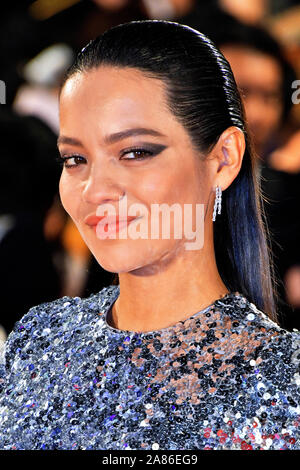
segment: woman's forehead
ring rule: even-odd
[[[140,94],[155,90],[155,95],[151,95],[152,101],[159,93],[163,93],[165,90],[164,82],[158,78],[151,78],[138,69],[130,67],[99,66],[83,72],[78,72],[71,76],[65,83],[61,93],[64,97],[70,94],[78,93],[79,91],[105,97],[109,93],[117,92],[126,90],[127,94],[132,93]]]
[[[100,68],[84,73],[79,73],[68,79],[62,90],[60,98],[60,115],[64,122],[76,119],[91,119],[96,115],[103,125],[106,120],[116,122],[117,127],[125,128],[134,121],[142,127],[153,127],[162,120],[165,126],[169,122],[175,124],[175,118],[167,105],[164,90],[159,81],[150,79],[143,76],[138,79],[135,70],[131,70],[120,69],[120,74],[116,73],[116,68]]]

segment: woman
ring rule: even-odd
[[[256,175],[239,94],[229,64],[208,38],[195,30],[175,22],[147,20],[122,24],[107,31],[84,48],[65,77],[60,96],[60,135],[58,143],[64,166],[60,182],[61,200],[99,264],[107,271],[118,273],[120,285],[111,285],[88,298],[66,297],[33,307],[16,325],[8,340],[5,355],[6,376],[1,407],[1,449],[294,449],[299,447],[299,331],[287,332],[276,323],[267,245],[260,213]],[[156,203],[162,206],[162,222],[170,222],[170,237],[149,235],[149,218],[154,226],[160,216],[152,217]],[[191,231],[177,238],[177,229],[191,223]],[[191,234],[196,238],[202,232],[204,241],[193,246]],[[176,217],[185,206],[189,209],[185,220]]]

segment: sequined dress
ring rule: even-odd
[[[45,449],[138,450],[253,449],[300,449],[300,403],[299,384],[300,332],[283,330],[238,292],[230,292],[203,310],[172,326],[156,331],[139,333],[115,329],[109,324],[108,313],[119,294],[119,286],[109,286],[87,298],[66,297],[32,307],[15,326],[7,341],[2,367],[2,388],[0,404],[0,449]]]

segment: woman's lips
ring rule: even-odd
[[[118,233],[122,229],[127,226],[134,220],[139,217],[133,216],[129,216],[125,218],[120,218],[117,216],[89,216],[85,221],[85,223],[93,228],[96,233],[101,229],[101,233],[105,233],[105,235],[109,235],[114,233]]]

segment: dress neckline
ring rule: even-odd
[[[165,333],[169,333],[173,330],[180,330],[182,333],[186,329],[190,328],[190,322],[196,319],[201,315],[209,312],[214,306],[218,307],[218,304],[228,299],[234,299],[244,297],[238,292],[228,292],[208,305],[208,306],[193,314],[189,317],[184,320],[181,320],[170,326],[156,330],[149,331],[143,332],[127,330],[122,330],[114,327],[109,324],[109,320],[111,316],[111,310],[113,305],[116,301],[119,295],[119,290],[117,285],[116,288],[104,310],[102,306],[103,319],[106,329],[113,333],[123,335],[138,335],[141,337],[153,337],[153,335],[161,335]]]

